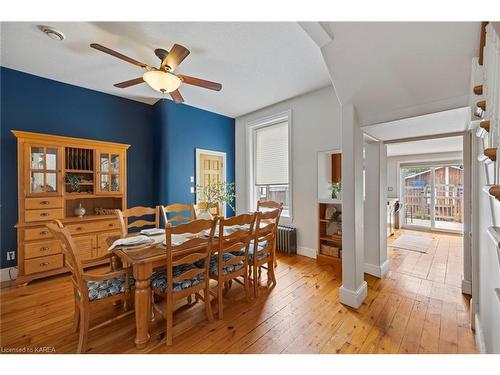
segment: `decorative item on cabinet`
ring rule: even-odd
[[[96,215],[114,215],[116,209],[97,208],[96,208],[94,210]]]
[[[18,222],[16,226],[18,233],[18,284],[25,284],[33,280],[67,272],[59,245],[46,229],[45,224],[54,219],[60,219],[74,236],[83,258],[92,259],[103,255],[107,250],[106,238],[119,235],[119,224],[114,215],[107,213],[116,209],[126,209],[126,153],[130,145],[19,131],[13,130],[18,146]],[[103,154],[112,161],[108,168],[96,162]],[[102,180],[108,180],[114,186],[106,190],[101,189]],[[102,265],[103,261],[96,260],[88,265]]]
[[[79,205],[75,210],[74,212],[76,216],[81,217],[83,217],[85,215],[86,211],[84,207],[83,207],[81,203],[79,203]]]

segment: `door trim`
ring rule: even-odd
[[[196,185],[198,185],[201,180],[200,171],[200,157],[202,154],[209,155],[218,156],[223,158],[223,162],[222,177],[224,183],[227,183],[227,156],[226,152],[224,152],[199,148],[195,148],[195,174],[196,172],[195,181],[195,202],[198,203],[198,198],[196,194]],[[226,204],[224,204],[222,208],[222,212],[225,217],[226,215]]]

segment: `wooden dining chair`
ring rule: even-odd
[[[115,214],[119,220],[121,231],[121,236],[122,238],[126,237],[131,229],[133,230],[138,229],[136,230],[144,229],[148,227],[152,227],[159,228],[159,207],[152,208],[150,207],[137,206],[135,207],[123,210],[115,210]],[[129,219],[134,219],[131,223]]]
[[[258,200],[257,203],[257,211],[260,212],[266,212],[272,210],[279,209],[281,214],[283,207],[283,203],[279,203],[274,201],[268,200]],[[276,243],[275,241],[273,250],[274,266],[277,267],[276,247]]]
[[[217,254],[212,255],[210,261],[210,278],[217,281],[217,290],[218,318],[223,319],[223,297],[225,289],[231,284],[233,280],[244,286],[247,302],[250,298],[248,271],[248,255],[250,242],[252,238],[257,214],[253,213],[251,214],[243,214],[226,219],[224,218],[219,218],[218,242]],[[242,282],[239,278],[243,278]]]
[[[54,221],[56,222],[45,224],[55,239],[60,241],[62,250],[64,254],[65,266],[70,270],[74,293],[74,303],[75,308],[73,326],[73,332],[79,331],[79,337],[77,353],[85,353],[87,349],[88,334],[90,330],[94,330],[122,317],[129,314],[134,311],[128,311],[113,318],[99,324],[90,329],[90,310],[91,306],[118,301],[122,301],[125,310],[130,296],[125,292],[125,270],[116,270],[101,274],[85,272],[85,262],[80,258],[78,250],[74,241],[68,229],[63,227],[61,221]],[[132,284],[135,280],[131,279]]]
[[[205,220],[201,219],[173,226],[168,222],[165,230],[167,262],[165,270],[154,274],[151,279],[153,293],[161,297],[164,303],[162,305],[154,304],[154,308],[166,319],[166,344],[171,345],[173,341],[173,310],[175,302],[181,299],[195,295],[197,299],[204,301],[206,314],[209,321],[214,320],[210,304],[209,275],[210,258],[216,223],[216,220]],[[203,290],[203,296],[199,293]]]
[[[153,227],[155,228],[159,228],[160,216],[159,214],[160,210],[159,205],[154,208],[150,207],[137,206],[123,210],[115,209],[115,215],[119,221],[121,232],[121,238],[126,238],[129,234],[130,230],[136,231]],[[122,260],[122,268],[126,270],[126,292],[128,295],[129,289],[129,282],[132,278],[132,270],[130,266]],[[128,221],[133,218],[132,222]]]
[[[254,236],[249,249],[249,263],[250,273],[254,291],[254,296],[258,297],[258,289],[262,268],[266,269],[268,274],[268,279],[267,286],[271,284],[276,285],[276,281],[274,269],[275,260],[274,259],[275,255],[274,251],[275,247],[277,228],[280,219],[281,209],[275,209],[275,210],[258,213],[255,228]]]
[[[196,219],[195,209],[193,204],[182,204],[177,203],[164,206],[159,206],[159,210],[163,220],[164,226],[168,223],[174,225],[191,221]],[[168,217],[170,213],[170,218]]]
[[[257,203],[257,211],[262,212],[277,209],[282,209],[283,205],[283,203],[279,203],[274,201],[268,200],[258,200]]]

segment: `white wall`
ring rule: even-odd
[[[477,299],[478,306],[476,326],[476,333],[480,336],[482,348],[486,353],[500,353],[500,301],[495,292],[495,288],[500,288],[500,252],[488,234],[487,229],[490,226],[499,226],[498,218],[500,218],[500,203],[480,190],[482,186],[493,183],[492,179],[487,178],[485,166],[476,161],[476,165],[479,170],[476,186],[478,190],[479,201],[478,207],[478,223],[477,228],[479,253],[477,258],[479,263],[478,286],[479,295],[473,298]],[[488,174],[493,177],[493,170],[494,166],[490,164]]]
[[[389,263],[387,257],[387,166],[387,146],[381,142],[365,141],[365,189],[364,212],[364,272],[380,278],[386,275],[389,269]]]
[[[292,175],[292,198],[293,220],[291,224],[297,228],[299,253],[310,256],[315,256],[317,245],[317,155],[319,151],[341,149],[341,109],[333,87],[329,86],[273,105],[240,117],[236,119],[235,145],[236,149],[236,210],[238,214],[250,210],[249,197],[249,186],[247,166],[247,147],[246,132],[247,124],[255,121],[291,109],[292,125],[292,163],[291,167]]]
[[[489,226],[500,226],[500,202],[488,196],[482,189],[486,185],[500,185],[499,171],[500,165],[499,161],[488,166],[477,161],[477,157],[485,147],[498,146],[500,142],[499,124],[498,120],[500,112],[500,36],[495,33],[490,22],[487,28],[486,41],[483,66],[479,66],[474,58],[471,79],[471,87],[477,84],[483,84],[483,98],[471,95],[471,107],[475,109],[475,102],[480,99],[485,99],[487,104],[485,118],[491,120],[491,129],[489,134],[483,141],[473,136],[472,169],[472,241],[473,245],[472,258],[473,267],[472,284],[473,293],[472,304],[475,316],[476,340],[481,351],[488,353],[500,353],[500,295],[497,295],[495,289],[500,289],[500,251],[487,232]]]
[[[392,187],[392,191],[388,191],[388,198],[400,198],[400,176],[399,167],[401,163],[412,163],[433,162],[462,160],[462,152],[445,152],[443,153],[433,153],[413,155],[396,156],[387,158],[387,187],[388,189]]]

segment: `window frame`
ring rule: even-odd
[[[293,143],[292,134],[292,110],[288,110],[257,119],[247,123],[247,179],[249,206],[250,211],[256,211],[256,191],[255,176],[256,154],[255,150],[256,144],[255,138],[257,129],[281,123],[286,121],[288,128],[288,184],[289,204],[288,215],[284,214],[283,213],[281,222],[290,223],[293,221],[293,198],[292,175],[293,168],[292,165],[292,147]]]

